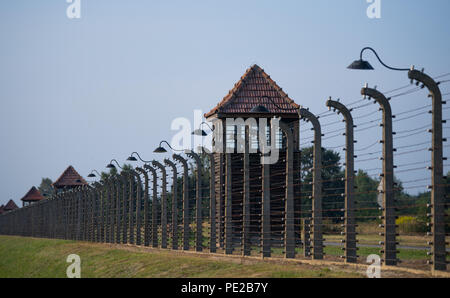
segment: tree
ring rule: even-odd
[[[42,178],[40,185],[38,188],[39,192],[44,196],[52,196],[54,193],[54,189],[52,185],[53,181],[49,178]]]
[[[321,174],[323,182],[322,184],[323,206],[323,216],[331,219],[336,222],[344,213],[340,210],[344,208],[344,197],[341,196],[345,189],[344,178],[345,174],[340,165],[340,157],[339,153],[332,150],[322,149],[322,169]],[[313,155],[313,147],[308,147],[301,150],[301,160],[302,194],[305,195],[302,201],[303,208],[311,208],[311,200],[309,197],[312,193],[312,185],[310,184],[312,181]]]
[[[381,214],[380,207],[377,202],[377,189],[380,181],[371,177],[364,171],[360,169],[355,177],[356,194],[355,198],[357,211],[356,210],[356,214],[357,220],[362,221],[370,221],[375,220],[377,216]]]

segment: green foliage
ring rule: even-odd
[[[323,149],[322,156],[322,162],[323,166],[322,170],[323,188],[322,186],[323,200],[323,211],[325,217],[333,218],[335,222],[339,217],[343,216],[343,212],[339,210],[344,208],[344,198],[340,194],[344,192],[345,184],[344,179],[345,175],[340,165],[340,157],[339,153],[327,149]],[[301,150],[301,163],[302,191],[303,196],[302,201],[303,208],[311,209],[311,199],[308,198],[312,193],[312,185],[310,184],[312,181],[313,155],[313,147],[308,147]]]
[[[381,215],[377,201],[377,188],[380,182],[377,180],[371,177],[365,172],[363,170],[359,170],[355,177],[356,194],[355,198],[357,211],[356,212],[356,216],[358,221],[370,221],[375,220],[377,216]]]
[[[42,178],[40,185],[38,188],[39,192],[43,195],[48,196],[52,196],[54,193],[54,189],[52,186],[53,181],[49,178]]]
[[[425,219],[412,216],[400,216],[396,221],[396,225],[400,226],[399,227],[399,232],[404,233],[422,233],[427,232],[428,228],[426,224],[427,223]]]

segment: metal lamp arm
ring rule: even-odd
[[[166,141],[164,140],[160,142],[159,146],[160,148],[163,143],[164,143],[168,145],[168,147],[174,151],[178,151],[179,152],[184,151],[182,150],[175,149]]]
[[[367,50],[369,50],[373,52],[380,63],[387,68],[392,70],[401,71],[408,71],[411,69],[397,68],[391,67],[387,65],[382,61],[377,53],[373,48],[369,47],[366,47],[362,49],[360,55],[360,60],[362,60],[362,56],[364,51]]]
[[[210,130],[213,131],[214,131],[214,127],[213,129],[207,122],[203,121],[200,125],[200,127],[205,124],[206,125],[207,125]]]
[[[110,162],[111,165],[114,161],[115,162],[117,166],[121,169],[123,169],[120,165],[118,161],[116,159],[112,159]]]
[[[142,159],[138,152],[133,152],[130,156],[136,155],[138,157],[141,162],[147,163],[151,163],[151,161],[147,161]]]

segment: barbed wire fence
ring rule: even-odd
[[[31,205],[0,215],[0,234],[75,240],[93,242],[140,245],[177,250],[189,250],[268,257],[306,258],[365,263],[369,254],[381,254],[384,264],[447,271],[449,226],[448,216],[449,198],[445,191],[449,186],[442,175],[444,168],[448,168],[442,153],[445,148],[442,130],[448,130],[448,107],[442,108],[443,119],[436,119],[436,102],[408,108],[397,112],[391,111],[391,104],[427,87],[419,75],[417,86],[406,85],[382,93],[373,88],[363,87],[362,94],[368,99],[360,99],[344,104],[338,101],[326,102],[332,110],[314,115],[304,109],[302,119],[312,123],[299,128],[300,141],[295,148],[288,131],[294,127],[294,122],[283,131],[286,147],[280,151],[280,162],[273,165],[260,164],[262,153],[248,153],[248,137],[246,153],[209,154],[204,151],[198,154],[174,155],[160,163],[155,161],[86,186],[62,192]],[[343,163],[323,158],[327,150],[345,155]],[[421,178],[411,178],[400,182],[394,174],[418,172]],[[375,188],[357,189],[357,180],[376,181]],[[370,135],[374,140],[364,144],[356,142],[361,134]],[[302,163],[303,154],[311,154],[312,165]],[[414,120],[424,115],[431,116],[425,124]],[[449,99],[450,93],[442,93],[442,105]],[[424,153],[424,159],[410,159],[417,153]],[[440,80],[441,85],[448,84],[450,79]],[[409,192],[418,193],[422,197],[410,196]],[[405,129],[397,129],[403,123],[408,123]],[[449,73],[434,79],[449,78]],[[381,165],[370,167],[377,159]],[[440,173],[441,181],[434,180]],[[426,195],[431,189],[431,197]]]

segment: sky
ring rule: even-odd
[[[381,19],[370,19],[366,13],[369,3],[365,0],[332,1],[328,0],[242,0],[212,1],[201,0],[181,1],[169,0],[153,1],[81,0],[81,19],[69,19],[65,11],[69,5],[65,0],[36,1],[32,0],[0,1],[0,205],[12,199],[18,204],[30,187],[39,185],[43,176],[56,180],[69,164],[85,177],[92,169],[103,170],[111,158],[124,162],[130,152],[137,151],[146,159],[160,159],[168,156],[155,156],[152,151],[162,139],[170,140],[177,131],[171,130],[171,123],[177,116],[193,120],[195,109],[207,112],[222,99],[251,65],[257,64],[265,70],[295,102],[309,108],[312,113],[320,114],[326,111],[325,102],[329,96],[346,104],[361,100],[360,89],[366,83],[386,92],[409,84],[407,73],[391,71],[382,67],[371,52],[363,55],[374,67],[375,71],[353,71],[346,68],[359,54],[362,47],[371,46],[377,50],[384,62],[395,67],[408,68],[412,65],[433,77],[450,73],[450,2],[446,0],[423,1],[401,0],[381,0]],[[394,114],[417,109],[416,113],[407,113],[397,118],[418,115],[394,123],[394,131],[405,131],[431,124],[431,117],[423,107],[431,103],[425,89],[390,101]],[[429,178],[427,169],[430,153],[424,150],[395,157],[396,176],[405,181]],[[357,144],[355,149],[366,155],[357,159],[356,167],[368,170],[375,175],[381,165],[379,160],[363,161],[374,151],[381,150],[381,144],[362,151],[381,137],[381,128],[374,127],[356,133]],[[432,138],[427,132],[394,139],[394,145],[410,151],[425,148],[417,145],[428,141]],[[354,110],[355,124],[382,119],[377,104]],[[341,119],[339,114],[321,118],[324,133],[343,128],[343,124],[328,124]],[[323,147],[336,147],[345,143],[339,136],[323,140]],[[424,191],[428,180],[410,184],[409,193]],[[440,84],[444,99],[450,99],[450,84]],[[303,127],[301,136],[307,144],[310,134],[308,125]],[[444,119],[450,118],[449,109],[443,111]],[[388,95],[395,95],[407,91],[409,87]],[[450,128],[444,130],[444,135],[450,139]],[[450,148],[445,147],[443,156],[449,156]],[[439,80],[450,80],[449,75]]]

